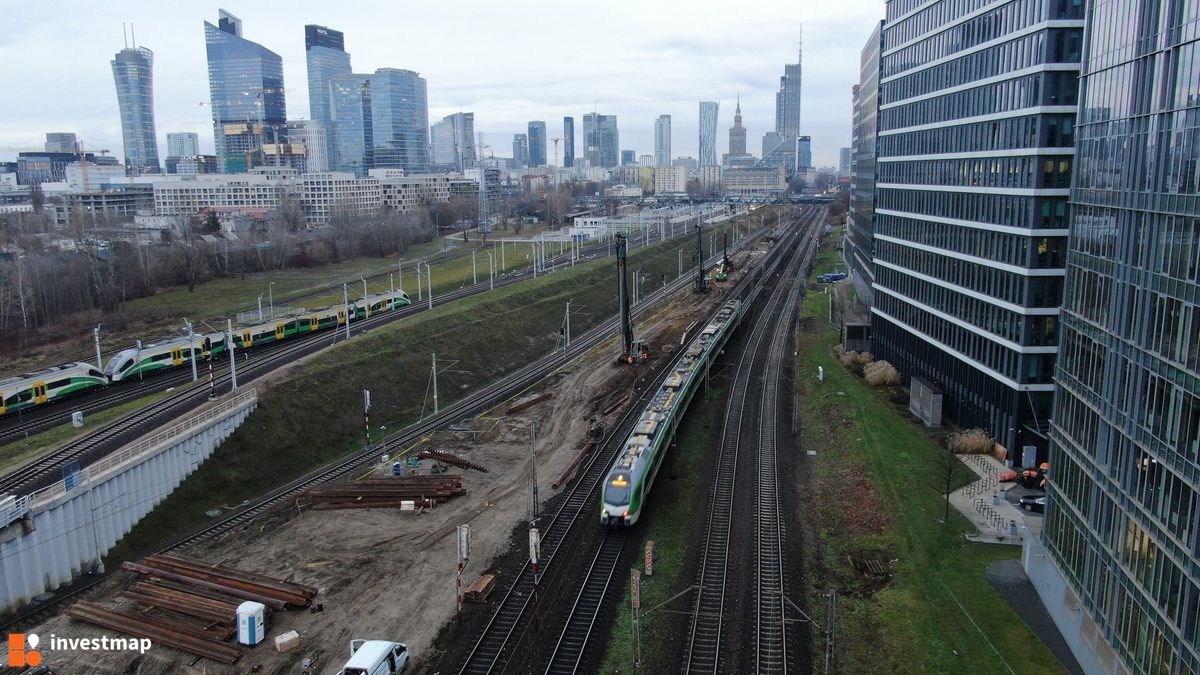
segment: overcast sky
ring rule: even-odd
[[[156,123],[160,156],[164,156],[167,131],[198,131],[203,153],[213,150],[208,84],[202,21],[216,22],[219,6],[243,19],[243,36],[265,46],[283,57],[288,118],[309,117],[303,26],[311,22],[343,31],[355,73],[391,66],[418,71],[428,82],[430,122],[456,111],[474,111],[477,129],[496,156],[511,156],[512,133],[525,133],[527,120],[546,120],[550,139],[562,136],[562,116],[576,117],[576,155],[581,155],[582,114],[593,110],[618,116],[621,148],[652,155],[654,118],[663,113],[673,117],[673,156],[697,155],[698,100],[719,100],[718,153],[726,151],[736,95],[740,92],[749,152],[761,154],[761,134],[774,128],[774,97],[785,62],[795,62],[803,23],[804,78],[802,132],[813,137],[814,164],[836,166],[839,148],[850,144],[850,87],[857,82],[860,50],[884,11],[883,0],[727,0],[621,0],[589,1],[480,0],[360,2],[292,0],[285,2],[50,1],[5,4],[5,29],[0,35],[4,107],[0,115],[0,147],[41,149],[46,131],[78,132],[87,148],[107,148],[122,157],[121,131],[110,61],[122,45],[122,22],[135,24],[137,44],[153,50]],[[8,149],[0,158],[11,159],[16,153]]]

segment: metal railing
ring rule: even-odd
[[[72,476],[66,477],[46,487],[16,499],[18,518],[34,505],[55,499],[82,485],[90,484],[93,478],[130,462],[171,440],[189,434],[197,428],[229,416],[257,400],[257,389],[252,389],[220,403],[190,418],[184,420],[160,432],[119,449],[86,467]]]

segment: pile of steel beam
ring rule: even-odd
[[[133,572],[244,600],[259,602],[272,609],[283,609],[288,605],[307,608],[318,591],[317,588],[231,568],[176,556],[156,554],[147,557],[140,563],[123,563],[124,568]]]
[[[100,627],[151,640],[157,645],[166,645],[188,653],[222,663],[235,663],[242,655],[242,649],[222,641],[188,623],[158,616],[154,617],[138,614],[115,611],[86,601],[80,601],[66,611],[68,616]]]
[[[441,474],[366,479],[341,485],[316,487],[307,493],[313,509],[384,508],[430,507],[454,497],[466,494],[461,475]]]
[[[433,459],[451,465],[466,469],[473,469],[484,473],[488,473],[487,469],[481,465],[471,462],[466,459],[448,452],[426,449],[419,452],[418,457],[422,459]]]

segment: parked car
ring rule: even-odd
[[[843,280],[847,278],[847,274],[839,272],[832,273],[828,273],[822,274],[817,277],[817,283],[830,283]]]
[[[1043,513],[1045,508],[1046,499],[1044,495],[1031,495],[1020,498],[1019,503],[1020,507],[1027,511],[1032,512]]]

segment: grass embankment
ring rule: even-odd
[[[60,405],[62,415],[65,421],[61,425],[31,436],[0,446],[0,473],[5,472],[33,459],[50,452],[77,438],[143,407],[151,404],[169,395],[177,395],[179,391],[188,387],[190,383],[176,388],[169,393],[165,391],[152,394],[97,413],[85,415],[83,427],[76,428],[71,425],[70,416],[72,410],[70,402]]]
[[[801,448],[818,453],[807,462],[811,475],[802,478],[801,497],[810,512],[803,519],[816,524],[807,553],[809,605],[818,609],[817,621],[822,623],[827,590],[836,589],[838,613],[836,648],[837,672],[851,673],[1023,673],[1064,673],[1057,661],[985,578],[985,568],[994,561],[1019,558],[1020,548],[967,542],[961,534],[972,529],[967,519],[952,509],[949,523],[942,523],[944,499],[938,488],[937,465],[942,452],[920,425],[906,418],[891,402],[841,365],[833,351],[839,335],[828,323],[828,296],[812,290],[804,303],[797,369],[797,399],[803,427]],[[882,586],[869,582],[848,563],[850,558],[891,562],[894,578]],[[814,269],[833,269],[839,232],[827,239]],[[823,654],[823,637],[815,635],[814,659]],[[818,366],[825,368],[825,382],[815,380]]]
[[[205,510],[233,505],[256,496],[361,447],[363,440],[361,400],[364,387],[372,390],[372,423],[396,430],[418,418],[428,387],[431,351],[437,353],[440,365],[457,362],[450,371],[439,373],[439,402],[444,406],[555,348],[567,300],[573,301],[572,330],[576,336],[617,312],[612,262],[602,259],[442,306],[372,331],[313,357],[261,394],[258,408],[226,442],[162,504],[138,524],[105,559],[109,566],[151,551],[176,534],[205,521]],[[677,270],[677,249],[671,242],[632,252],[630,264],[647,274],[646,292],[656,289],[663,274],[673,279]]]
[[[642,577],[640,590],[642,666],[640,673],[664,673],[677,671],[682,645],[678,640],[671,640],[671,612],[689,612],[695,599],[694,593],[686,593],[652,613],[645,612],[661,605],[692,583],[691,575],[683,579],[684,559],[689,544],[687,537],[698,514],[694,497],[697,493],[706,493],[712,477],[708,472],[701,473],[704,455],[713,445],[713,435],[719,433],[724,412],[722,403],[727,386],[713,386],[705,397],[703,390],[697,393],[679,430],[676,447],[666,459],[643,516],[640,535],[633,543],[637,552],[644,552],[646,540],[655,541],[656,560],[652,577]],[[624,589],[599,673],[633,672],[634,650],[632,636],[632,616],[629,574],[620,569],[616,580]],[[677,480],[669,480],[671,465],[677,471]],[[638,554],[634,563],[644,571],[642,557]],[[698,550],[699,542],[691,542],[693,549]]]

